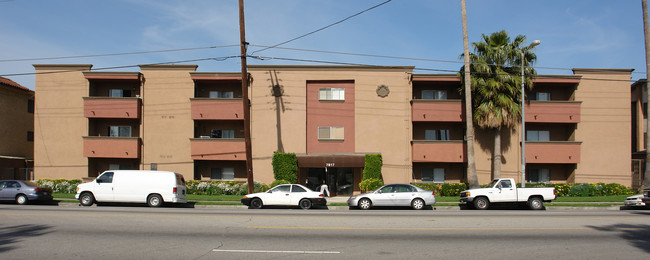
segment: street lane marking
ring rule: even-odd
[[[650,230],[650,228],[618,228],[614,227],[610,228],[604,227],[589,227],[563,228],[559,227],[539,228],[528,228],[524,227],[518,228],[498,227],[492,228],[453,228],[455,227],[447,228],[401,228],[379,227],[366,227],[368,228],[360,227],[302,227],[280,226],[249,226],[246,228],[253,229],[288,229],[311,230],[401,230],[414,231],[449,230]]]
[[[300,254],[339,254],[342,252],[336,251],[288,251],[266,250],[232,250],[216,249],[211,250],[214,252],[221,252],[242,253],[279,253]]]

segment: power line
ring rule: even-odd
[[[187,51],[207,49],[221,48],[230,47],[239,47],[239,45],[225,45],[221,46],[212,46],[202,47],[186,48],[178,49],[156,50],[149,51],[129,52],[121,53],[99,54],[82,55],[74,56],[47,57],[37,58],[11,59],[0,60],[0,62],[15,62],[26,61],[49,60],[65,59],[82,58],[97,57],[114,56],[129,55],[142,54],[157,53],[172,52]]]
[[[251,54],[273,48],[275,48],[281,45],[300,39],[328,28],[341,23],[354,17],[381,6],[388,3],[392,1],[393,0],[388,0],[381,3],[364,10],[331,24],[313,31],[294,38],[280,43],[269,47],[264,48],[260,50],[257,50],[251,53]]]

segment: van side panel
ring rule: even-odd
[[[157,171],[119,170],[121,171],[115,171],[114,180],[114,202],[146,203],[147,199],[150,194],[158,194],[162,196],[164,202],[175,203],[186,203],[186,197],[185,195],[186,189],[184,185],[177,185],[176,176],[174,172]],[[175,187],[178,193],[174,194],[174,189]]]

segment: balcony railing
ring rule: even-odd
[[[243,120],[243,108],[242,99],[226,99],[204,98],[191,98],[191,114],[192,120]]]
[[[138,119],[141,117],[141,99],[136,97],[117,98],[109,97],[84,97],[84,116],[87,118],[115,118]]]
[[[442,162],[459,163],[466,162],[466,146],[463,140],[438,141],[420,140],[412,140],[412,158],[413,162]]]
[[[191,156],[193,160],[239,160],[237,161],[246,160],[245,143],[243,138],[226,139],[216,138],[190,138],[191,146]]]
[[[580,123],[581,101],[529,101],[531,102],[525,106],[525,118],[526,122],[533,123],[539,122],[540,123]]]
[[[429,100],[417,99],[412,101],[412,122],[462,122],[464,118],[463,108],[461,100]]]
[[[140,138],[136,137],[104,137],[90,136],[88,137],[83,137],[84,141],[84,156],[90,158],[140,158]]]
[[[534,142],[526,141],[526,163],[541,163],[576,164],[580,162],[581,142],[563,141],[539,142]]]

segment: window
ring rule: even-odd
[[[512,188],[512,184],[511,184],[510,180],[502,180],[500,183],[500,187],[503,188]]]
[[[279,185],[269,191],[273,192],[290,192],[291,185]]]
[[[528,130],[526,136],[526,141],[550,141],[550,132],[547,130]]]
[[[645,101],[642,105],[642,110],[643,118],[646,119],[648,118],[647,114],[648,108],[648,103],[646,102]]]
[[[440,130],[425,130],[425,140],[450,140],[449,137],[449,130],[447,129],[442,129]]]
[[[105,173],[98,177],[96,181],[98,183],[112,183],[113,175],[115,173],[111,172],[105,172]]]
[[[344,127],[318,127],[318,139],[321,140],[343,140],[344,138]]]
[[[290,192],[306,192],[306,190],[301,187],[296,185],[292,185],[292,191]]]
[[[109,166],[108,170],[130,170],[132,169],[130,165],[118,164],[109,164]]]
[[[30,100],[32,99],[28,100],[28,107],[27,109],[28,113],[34,113],[34,100]]]
[[[411,186],[405,185],[397,185],[396,188],[397,188],[397,192],[416,192],[416,189]]]
[[[33,142],[34,140],[34,132],[32,131],[27,131],[27,141],[29,142]]]
[[[210,168],[210,179],[213,180],[226,180],[233,181],[234,179],[234,168]]]
[[[445,169],[443,168],[423,168],[422,171],[422,182],[427,182],[444,183],[445,181]]]
[[[213,138],[225,138],[230,139],[235,138],[234,135],[234,130],[228,130],[212,129],[211,132],[210,137]]]
[[[422,90],[422,99],[428,99],[443,100],[447,99],[447,91],[445,90]]]
[[[112,137],[131,137],[131,126],[109,126],[109,136]]]
[[[345,100],[345,89],[343,88],[320,88],[319,91],[319,100],[341,100],[341,101]]]
[[[549,92],[536,92],[535,99],[535,100],[542,101],[550,101],[551,99],[551,93]]]
[[[131,92],[130,90],[118,89],[110,89],[109,92],[109,97],[131,97]]]
[[[234,92],[232,91],[210,91],[209,93],[209,97],[212,98],[233,98],[234,96]]]
[[[381,192],[384,193],[388,193],[397,192],[397,190],[394,185],[388,185],[390,186],[386,186],[381,189]]]
[[[550,169],[545,168],[543,169],[528,169],[527,171],[526,178],[527,182],[541,182],[545,183],[550,182]]]

